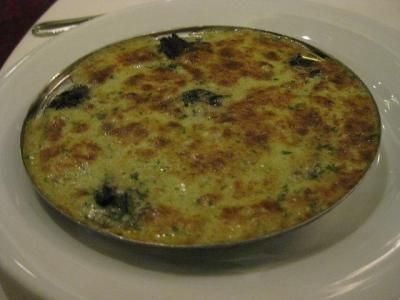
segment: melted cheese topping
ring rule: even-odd
[[[352,189],[364,174],[377,152],[380,131],[379,116],[371,95],[359,79],[341,63],[301,43],[285,37],[260,31],[217,27],[195,31],[185,38],[187,44],[175,58],[169,58],[160,47],[161,37],[148,36],[131,39],[104,48],[81,60],[70,68],[70,76],[75,85],[89,87],[89,96],[77,105],[57,109],[50,106],[40,113],[30,115],[25,124],[23,138],[23,159],[29,173],[40,192],[60,210],[72,218],[95,229],[115,234],[131,240],[162,244],[181,245],[227,243],[256,238],[293,227],[325,211]]]

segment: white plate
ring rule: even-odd
[[[24,287],[41,298],[62,299],[315,299],[396,299],[400,294],[399,276],[400,268],[400,186],[398,182],[400,163],[397,158],[400,148],[400,49],[398,33],[361,17],[328,7],[301,1],[231,1],[161,0],[139,5],[98,19],[51,41],[27,57],[4,77],[0,83],[0,267]],[[182,263],[140,254],[128,246],[93,236],[54,214],[43,206],[34,192],[22,166],[19,150],[19,134],[26,111],[39,92],[54,75],[81,56],[106,44],[136,35],[182,27],[211,24],[257,27],[302,39],[326,51],[350,66],[370,88],[377,101],[383,122],[383,136],[380,152],[368,175],[350,197],[333,211],[316,222],[294,233],[247,252],[237,259],[227,258],[210,263],[199,257],[200,263]]]

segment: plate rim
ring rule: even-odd
[[[5,85],[16,76],[18,76],[18,72],[22,72],[25,67],[31,62],[31,57],[48,50],[51,49],[52,45],[59,43],[59,39],[54,39],[44,43],[44,44],[28,54],[23,58],[14,66],[10,70],[6,72],[7,76],[4,76],[0,81],[0,92],[1,94]],[[93,22],[86,24],[80,28],[75,30],[70,33],[66,33],[71,37],[79,35],[84,35],[85,28],[93,28],[98,25],[109,22],[117,16],[121,14],[126,14],[126,7],[125,9],[114,12],[101,17],[97,20],[93,20]],[[34,280],[27,284],[29,288],[34,292],[43,292]],[[2,255],[0,255],[0,268],[7,271],[11,265],[4,261]],[[29,275],[27,278],[25,273],[21,273],[26,276],[14,275],[18,281],[25,282],[27,283],[26,278],[32,279]],[[138,5],[134,5],[128,8],[131,9],[136,9]],[[158,3],[165,2],[161,0],[159,1],[152,1],[152,3]],[[0,232],[4,233],[4,229],[0,227]],[[58,293],[55,290],[50,293]],[[63,295],[64,291],[58,296]],[[147,7],[147,3],[143,5]],[[174,3],[180,1],[173,1]],[[14,269],[16,267],[13,265]]]

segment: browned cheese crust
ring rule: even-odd
[[[180,245],[227,243],[257,238],[291,228],[327,210],[345,195],[359,182],[376,155],[380,133],[379,115],[370,93],[357,76],[336,60],[310,47],[286,37],[257,30],[224,28],[217,27],[195,31],[187,35],[153,36],[140,37],[118,43],[97,51],[75,64],[69,70],[74,85],[59,95],[40,113],[30,115],[25,124],[23,138],[23,159],[28,171],[39,190],[53,205],[73,219],[97,230],[119,235],[127,239],[149,243]]]

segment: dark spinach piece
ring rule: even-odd
[[[77,106],[87,99],[89,95],[89,88],[86,86],[81,85],[74,87],[71,89],[63,92],[55,97],[55,99],[50,103],[48,107],[56,109],[56,110],[66,108],[76,107]]]
[[[308,179],[313,180],[319,180],[321,176],[325,173],[326,170],[319,164],[316,165],[308,171],[307,176]]]
[[[187,106],[195,103],[200,102],[206,103],[213,106],[221,106],[222,104],[222,100],[224,96],[220,95],[204,89],[193,89],[191,90],[185,91],[181,96],[182,101],[183,101],[185,106]]]
[[[100,189],[94,193],[95,203],[101,207],[101,216],[107,220],[118,220],[127,226],[137,227],[140,218],[143,214],[151,205],[146,200],[147,196],[147,192],[142,192],[135,189],[129,189],[125,191],[121,191],[107,183],[104,183]],[[104,223],[104,220],[100,221]]]
[[[174,33],[170,36],[164,37],[160,39],[160,48],[159,46],[160,51],[166,55],[169,59],[174,59],[179,56],[187,49],[191,48],[192,44],[192,43],[188,42],[185,40],[179,37]]]
[[[114,188],[107,184],[103,184],[101,190],[96,191],[94,197],[97,204],[103,207],[107,206],[114,202],[118,196],[116,191]]]
[[[277,197],[277,201],[279,202],[283,201],[287,198],[289,191],[289,186],[290,185],[286,184],[281,188],[281,190]]]

